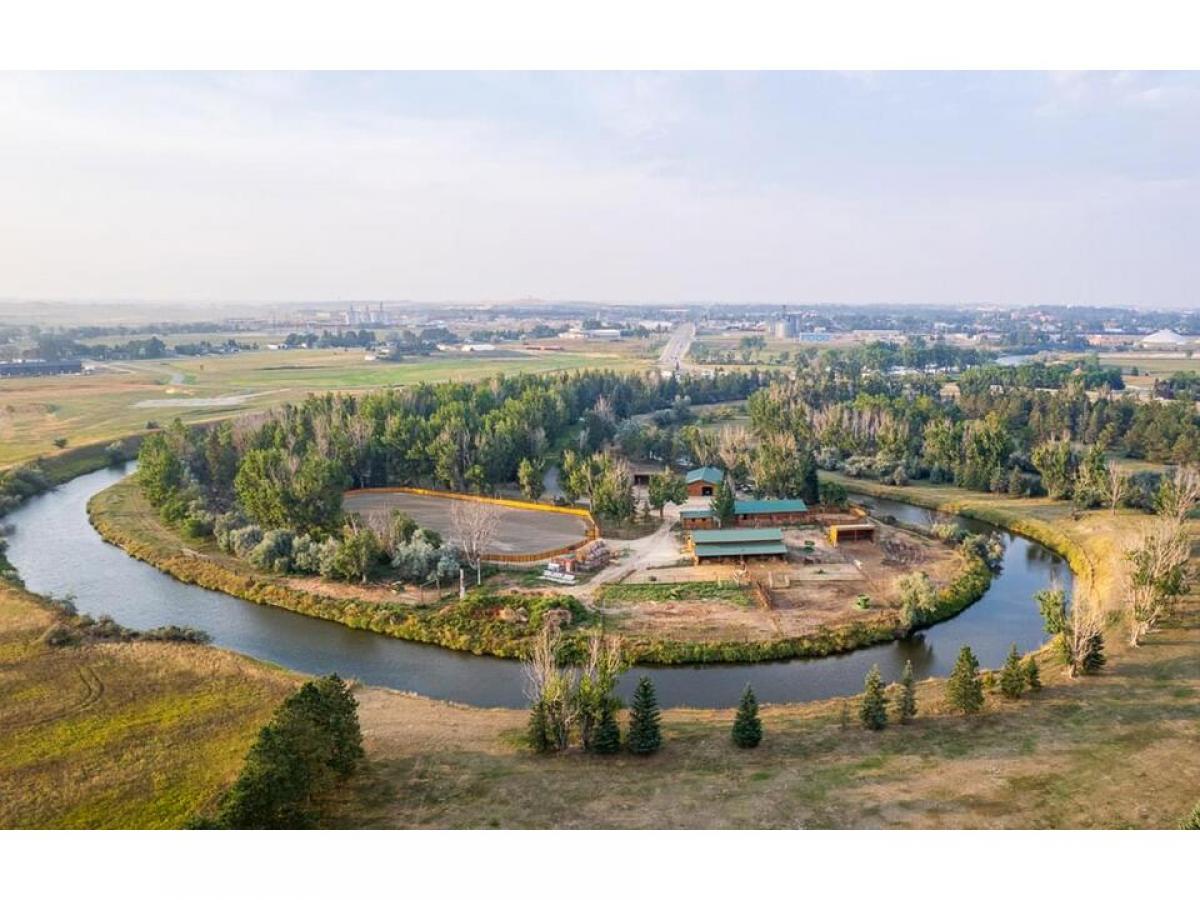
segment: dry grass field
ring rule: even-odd
[[[153,643],[95,644],[72,648],[50,648],[39,639],[53,620],[51,614],[18,589],[0,586],[0,798],[0,828],[166,828],[183,826],[193,814],[206,810],[235,777],[255,734],[298,681],[294,675],[206,646]]]
[[[755,751],[737,750],[729,740],[732,711],[667,710],[663,717],[666,746],[656,757],[536,756],[521,746],[525,715],[518,711],[476,710],[375,689],[361,691],[361,713],[369,756],[368,772],[345,790],[330,821],[348,827],[643,827],[1172,828],[1200,799],[1200,598],[1192,594],[1170,624],[1136,651],[1125,646],[1116,628],[1108,636],[1108,665],[1099,676],[1071,681],[1047,650],[1040,654],[1045,689],[1017,702],[989,694],[984,712],[970,719],[944,710],[941,681],[919,685],[920,714],[913,723],[872,734],[858,727],[852,700],[767,707],[763,714],[766,738]],[[1091,570],[1090,586],[1111,600],[1116,596],[1115,550],[1131,526],[1130,516],[1093,512],[1076,520],[1064,515],[1065,506],[1047,501],[1012,501],[946,488],[902,488],[908,497],[1006,520],[1027,533],[1050,527],[1072,544],[1075,563]]]

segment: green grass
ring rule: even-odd
[[[190,424],[215,420],[300,400],[309,393],[333,390],[357,391],[435,381],[484,379],[500,373],[542,373],[597,368],[627,371],[647,367],[636,346],[621,345],[566,352],[524,353],[509,351],[502,355],[473,357],[442,355],[393,363],[365,361],[362,350],[262,351],[225,356],[114,363],[93,375],[6,379],[0,383],[0,467],[55,452],[53,440],[64,436],[73,444],[104,443],[143,431],[150,420],[165,424],[177,417]],[[234,406],[137,406],[143,401],[204,400],[251,394]]]
[[[598,596],[605,603],[682,602],[723,603],[745,607],[754,603],[749,587],[710,581],[698,581],[674,584],[646,583],[605,585],[600,588]]]

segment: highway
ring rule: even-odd
[[[675,371],[686,367],[685,360],[695,335],[695,323],[688,322],[680,325],[673,333],[661,353],[658,361],[659,367],[662,371]]]

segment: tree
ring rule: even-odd
[[[710,504],[710,510],[719,527],[726,527],[733,524],[735,520],[736,499],[728,478],[724,478],[714,491]]]
[[[887,706],[882,677],[878,666],[874,665],[869,671],[864,681],[864,692],[860,700],[859,717],[864,727],[870,730],[881,730],[887,726]]]
[[[525,458],[518,464],[517,479],[523,494],[529,501],[536,501],[542,494],[544,490],[544,465],[541,459],[535,459]]]
[[[140,449],[138,459],[138,482],[151,505],[157,507],[163,504],[182,487],[184,479],[184,468],[181,461],[162,433],[154,433],[145,438]]]
[[[1125,553],[1125,578],[1127,586],[1125,603],[1129,626],[1129,644],[1136,647],[1168,611],[1175,598],[1187,592],[1186,567],[1190,555],[1191,545],[1184,520],[1159,514],[1152,525],[1143,530],[1139,544]]]
[[[373,530],[362,525],[355,518],[350,518],[344,526],[341,542],[337,545],[332,563],[332,576],[348,581],[358,580],[361,584],[366,582],[371,569],[381,556],[382,548],[378,537]]]
[[[1190,467],[1181,467],[1174,470],[1171,478],[1162,478],[1155,500],[1155,505],[1159,515],[1172,520],[1181,521],[1187,518],[1190,513],[1200,500],[1200,470]]]
[[[751,686],[747,684],[740,701],[732,728],[732,739],[734,744],[741,748],[755,748],[761,741],[763,732],[757,701]]]
[[[473,502],[454,502],[451,506],[451,520],[459,547],[468,563],[476,568],[477,586],[482,584],[481,570],[483,558],[491,543],[499,526],[501,515],[500,507],[496,504],[480,501]]]
[[[1001,672],[999,684],[1001,692],[1007,699],[1019,699],[1024,692],[1026,685],[1025,674],[1015,642],[1011,647]]]
[[[648,500],[651,507],[657,509],[662,519],[665,505],[669,502],[679,505],[687,502],[687,496],[686,481],[682,476],[665,467],[663,471],[650,476],[648,488]]]
[[[1069,440],[1061,439],[1039,444],[1031,453],[1031,461],[1042,477],[1043,484],[1051,499],[1064,499],[1071,496],[1077,462]]]
[[[1103,496],[1110,508],[1110,513],[1114,516],[1119,505],[1130,494],[1130,483],[1128,478],[1115,460],[1110,460],[1106,463],[1103,484]]]
[[[1040,677],[1040,671],[1035,657],[1031,656],[1024,662],[1023,672],[1026,688],[1031,692],[1039,692],[1042,688],[1042,683]]]
[[[534,700],[531,706],[530,715],[526,736],[530,747],[536,752],[543,753],[549,751],[553,745],[550,726],[548,719],[544,702],[540,700]]]
[[[822,481],[819,485],[819,503],[823,506],[835,508],[844,508],[848,502],[848,493],[844,485],[836,482]]]
[[[661,746],[660,713],[653,683],[649,677],[641,676],[635,689],[631,706],[627,736],[627,746],[630,752],[640,755],[647,755],[656,752]]]
[[[572,698],[582,743],[585,750],[595,751],[595,733],[606,714],[612,715],[618,707],[620,702],[614,694],[618,677],[625,668],[623,648],[619,637],[594,635],[589,640],[587,657],[580,673]]]
[[[901,689],[896,704],[896,716],[898,721],[903,724],[915,717],[917,713],[917,705],[914,672],[910,658],[905,665],[900,684]]]
[[[979,672],[979,662],[968,645],[961,648],[953,670],[946,683],[946,700],[952,708],[967,714],[977,713],[982,707],[984,701],[982,681]]]
[[[619,752],[621,744],[619,727],[617,723],[614,711],[611,707],[606,706],[596,727],[591,746],[591,752],[601,755],[610,755]]]
[[[239,467],[234,486],[239,504],[252,521],[263,528],[282,528],[288,525],[290,518],[290,500],[286,491],[290,476],[283,451],[274,448],[252,450],[245,455]]]

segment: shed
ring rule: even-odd
[[[803,499],[790,499],[740,500],[735,502],[735,521],[740,525],[771,524],[775,525],[798,524],[810,521],[809,509]]]
[[[835,524],[829,526],[829,540],[832,546],[836,546],[841,542],[874,541],[876,526],[872,523],[856,523],[852,524]]]
[[[787,552],[780,528],[733,528],[696,531],[690,535],[694,562],[698,564],[704,559],[730,560],[735,559],[743,560],[750,556],[785,556]]]

